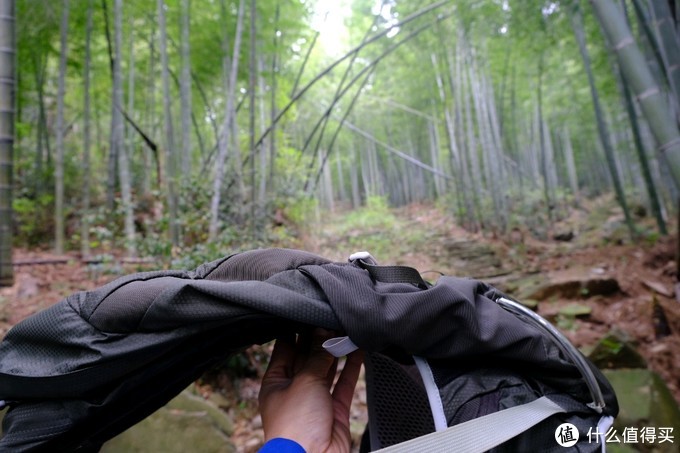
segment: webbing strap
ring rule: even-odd
[[[370,264],[363,260],[357,260],[358,265],[366,270],[367,270],[373,279],[380,282],[389,283],[410,283],[415,285],[422,289],[427,289],[429,286],[422,278],[419,272],[413,268],[405,266],[381,266]]]
[[[561,407],[545,396],[526,404],[506,409],[455,425],[442,431],[435,432],[376,451],[384,453],[408,453],[425,451],[429,453],[447,453],[453,451],[457,451],[469,453],[481,453],[491,449],[516,436],[549,417],[557,413],[566,412]]]
[[[413,268],[405,266],[380,266],[372,255],[367,251],[355,252],[349,257],[349,261],[368,271],[372,279],[380,282],[389,283],[408,283],[413,284],[422,289],[428,289],[431,285],[425,282],[419,272]]]

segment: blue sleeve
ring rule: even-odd
[[[296,442],[292,440],[283,438],[274,438],[269,441],[262,446],[258,453],[306,453],[303,447]]]

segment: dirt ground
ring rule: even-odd
[[[612,295],[589,297],[582,295],[571,300],[560,299],[539,305],[538,312],[550,319],[562,305],[576,301],[593,309],[588,316],[576,318],[563,332],[579,347],[586,349],[614,328],[628,336],[652,369],[662,376],[676,399],[680,403],[680,304],[675,293],[676,275],[676,241],[672,235],[654,242],[623,245],[596,245],[586,246],[553,242],[526,241],[523,250],[525,268],[544,273],[586,268],[609,275],[618,281],[621,290]],[[0,289],[0,339],[17,322],[75,292],[95,288],[121,275],[149,269],[149,265],[131,264],[83,264],[76,254],[56,257],[47,252],[15,250],[14,261],[25,263],[15,267],[15,286]],[[265,369],[271,345],[253,348],[244,355],[241,373],[220,371],[209,374],[195,385],[204,396],[219,396],[222,406],[232,415],[235,425],[233,440],[239,452],[256,451],[262,441],[262,432],[256,403],[260,377]],[[352,419],[355,435],[359,436],[366,418],[365,385],[360,381],[353,407]],[[439,263],[424,249],[403,259],[421,270],[436,268]],[[64,263],[46,264],[26,264],[32,260],[67,259]],[[485,238],[502,250],[509,251],[507,244],[500,240]],[[309,248],[316,252],[323,251],[324,246],[317,243]],[[446,224],[442,220],[439,234],[446,234]]]
[[[675,263],[676,241],[671,238],[664,238],[654,245],[622,245],[581,249],[548,257],[540,262],[542,269],[564,272],[572,268],[586,267],[600,271],[614,278],[622,290],[612,295],[577,298],[578,303],[592,307],[591,315],[575,320],[575,324],[562,331],[576,346],[586,350],[613,329],[628,338],[647,362],[648,367],[661,375],[680,405],[680,313],[680,302],[675,294],[676,268]],[[565,299],[551,304],[539,304],[538,313],[550,319],[562,304],[573,302]]]

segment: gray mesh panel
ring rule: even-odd
[[[372,449],[382,448],[402,442],[434,431],[434,425],[428,400],[420,375],[415,365],[404,366],[381,353],[367,354],[365,361],[367,388],[367,399],[369,411],[369,427]]]

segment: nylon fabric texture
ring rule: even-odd
[[[440,395],[449,426],[546,396],[568,411],[558,419],[553,417],[505,444],[548,451],[554,444],[544,445],[556,421],[569,420],[584,424],[601,418],[585,406],[591,399],[577,367],[567,359],[544,333],[516,317],[493,301],[502,293],[481,281],[443,276],[433,286],[380,281],[382,275],[394,275],[393,271],[372,274],[357,263],[336,263],[304,251],[269,249],[232,254],[191,271],[165,271],[134,274],[116,280],[93,291],[74,294],[14,326],[0,344],[0,398],[10,405],[3,424],[0,452],[49,451],[95,451],[104,442],[156,411],[212,366],[246,347],[320,327],[336,331],[366,352],[369,423],[366,436],[374,450],[435,431],[427,395],[412,358],[415,354],[428,362]],[[615,395],[606,379],[593,367],[607,404],[604,415],[616,416],[618,410]],[[397,275],[416,275],[411,271]]]

